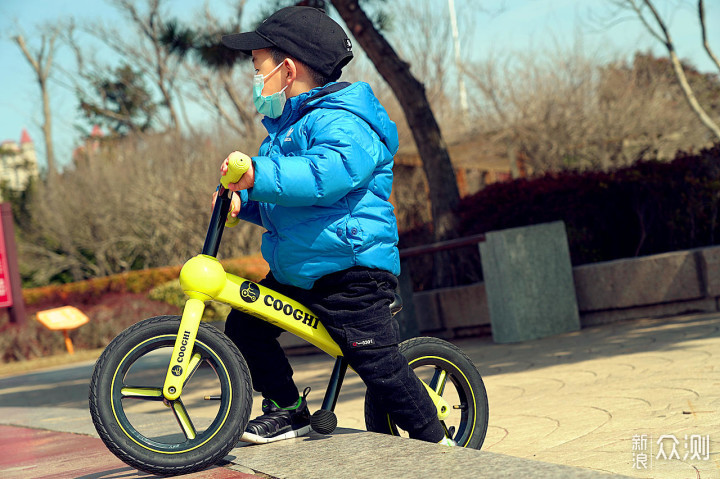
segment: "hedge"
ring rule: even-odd
[[[77,306],[91,318],[89,323],[69,333],[76,350],[101,348],[105,346],[124,329],[142,319],[152,316],[167,314],[179,314],[181,310],[180,299],[184,296],[177,281],[181,267],[175,266],[137,271],[72,283],[23,290],[28,316],[25,326],[19,327],[9,322],[9,315],[0,313],[0,362],[10,362],[65,353],[63,337],[59,331],[50,331],[34,319],[34,312],[66,305]],[[221,261],[226,271],[255,281],[264,277],[269,268],[260,256],[253,256]],[[217,307],[217,303],[209,303],[207,319],[219,319],[228,312]],[[161,293],[170,289],[176,292],[180,300],[168,303]],[[157,294],[150,294],[154,290],[158,290]]]
[[[164,284],[179,277],[181,266],[171,266],[167,267],[133,271],[115,275],[59,285],[53,285],[22,290],[25,302],[27,306],[50,304],[87,304],[94,301],[108,293],[146,293],[157,286]],[[251,256],[221,261],[226,271],[252,280],[257,281],[265,276],[268,271],[267,263],[258,255]]]
[[[571,258],[574,265],[715,245],[720,239],[720,144],[695,154],[680,152],[671,163],[652,160],[639,161],[631,166],[607,172],[569,172],[545,175],[534,179],[521,179],[491,185],[472,196],[463,199],[458,210],[461,236],[559,220],[564,221],[567,229]]]
[[[565,222],[572,264],[577,265],[720,244],[720,143],[694,154],[680,151],[672,161],[642,160],[630,166],[605,172],[577,171],[550,173],[536,177],[492,184],[475,194],[462,199],[456,211],[459,222],[457,236],[462,237],[499,230],[561,220]],[[454,264],[453,278],[446,278],[443,284],[436,284],[432,254],[410,258],[406,265],[410,268],[415,290],[454,286],[482,281],[481,264],[477,245],[472,245],[457,251],[464,264]],[[432,225],[427,224],[400,234],[400,249],[433,242]]]

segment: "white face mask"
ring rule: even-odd
[[[260,74],[254,75],[253,86],[253,100],[258,112],[271,118],[277,118],[282,114],[286,101],[285,89],[289,86],[287,85],[280,91],[267,96],[261,95],[264,88],[264,80],[278,70],[284,64],[280,62],[271,72],[264,76]]]

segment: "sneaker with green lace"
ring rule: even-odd
[[[457,446],[457,444],[453,439],[446,437],[444,437],[440,442],[439,440],[438,444],[446,446],[450,446],[452,447]]]
[[[249,422],[243,435],[241,441],[250,443],[261,444],[302,436],[310,432],[310,416],[307,404],[306,397],[309,392],[309,387],[293,406],[282,408],[276,402],[270,399],[263,399],[262,408],[263,414]]]
[[[457,446],[457,442],[451,438],[454,436],[455,432],[455,428],[456,427],[452,426],[447,430],[446,431],[446,435],[442,440],[438,442],[439,443],[437,444],[454,447],[452,446]]]

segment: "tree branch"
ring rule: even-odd
[[[681,63],[677,55],[668,29],[652,3],[651,0],[644,0],[645,5],[649,8],[665,37],[662,41],[665,45],[668,51],[675,74],[686,99],[691,108],[697,115],[702,123],[720,140],[720,127],[714,122],[700,105],[688,81]]]
[[[41,47],[39,52],[34,56],[29,50],[22,35],[18,34],[13,38],[36,73],[36,77],[41,93],[44,121],[42,126],[45,143],[48,172],[50,176],[55,176],[55,165],[54,150],[52,138],[52,121],[51,108],[48,91],[47,80],[51,70],[56,39],[58,35],[58,29],[50,27],[50,36],[49,41],[46,36],[47,30],[41,35]],[[47,47],[47,59],[45,56]]]
[[[644,0],[645,5],[649,8],[658,25],[662,31],[664,39],[654,32],[645,20],[643,16],[638,12],[640,17],[643,22],[650,30],[666,47],[669,51],[674,50],[674,46],[668,29],[659,14],[650,0]]]
[[[22,35],[18,35],[14,37],[15,42],[17,43],[24,55],[35,71],[39,78],[41,76],[42,70],[37,60],[33,57],[29,51]]]
[[[665,44],[665,40],[662,37],[650,24],[645,17],[641,9],[635,0],[626,0],[625,2],[636,14],[638,18],[643,24],[651,35],[661,42]]]
[[[704,3],[703,0],[698,0],[698,12],[702,35],[702,39],[705,50],[710,57],[713,61],[717,68],[720,70],[720,62],[711,49],[708,42],[707,37],[707,33],[705,19]]]

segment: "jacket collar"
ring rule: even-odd
[[[331,82],[322,87],[318,87],[290,98],[288,99],[280,117],[273,119],[266,116],[262,120],[263,124],[269,132],[273,132],[277,131],[285,124],[290,121],[294,121],[305,113],[306,109],[312,108],[314,102],[323,97],[337,92],[351,85],[349,82]]]

